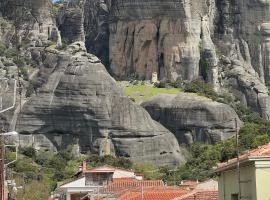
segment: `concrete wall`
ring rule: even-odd
[[[221,173],[220,177],[219,178],[219,200],[231,200],[232,193],[233,194],[237,194],[239,193],[238,180],[236,169],[232,170],[229,170]],[[244,166],[240,168],[241,180],[241,192],[242,200],[246,199],[253,200],[257,200],[256,197],[256,189],[255,172],[255,168],[253,164],[248,166]]]
[[[258,161],[255,163],[256,169],[256,182],[257,196],[257,200],[270,200],[270,161]]]

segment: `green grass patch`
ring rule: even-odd
[[[178,94],[180,93],[180,89],[176,88],[156,88],[149,85],[143,85],[137,84],[139,85],[130,85],[125,87],[124,90],[125,95],[137,103],[141,103],[141,102],[149,99],[154,96],[161,94]]]

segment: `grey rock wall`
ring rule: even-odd
[[[110,77],[106,70],[97,57],[87,53],[83,43],[75,43],[68,47],[67,52],[59,52],[55,50],[47,50],[43,56],[44,67],[41,71],[40,78],[44,83],[37,94],[24,104],[21,114],[19,114],[16,126],[16,130],[23,134],[22,138],[27,142],[33,133],[35,140],[35,145],[39,147],[44,145],[51,149],[60,149],[69,144],[79,144],[82,152],[92,151],[103,155],[109,154],[126,157],[136,162],[141,162],[145,161],[160,165],[170,165],[182,163],[184,162],[183,154],[173,134],[158,123],[152,120],[149,114],[141,107],[132,103],[129,99],[123,96],[114,79]]]
[[[61,30],[61,35],[64,41],[69,44],[70,43],[78,41],[85,41],[84,22],[84,6],[81,1],[77,0],[73,0],[75,1],[68,1],[64,2],[63,7],[61,7],[57,17],[57,21],[60,32]]]
[[[194,94],[189,94],[183,93],[178,95],[159,95],[143,103],[142,106],[148,111],[152,118],[160,123],[174,133],[177,138],[179,143],[183,143],[190,144],[194,142],[202,142],[211,144],[221,140],[225,140],[235,135],[236,128],[235,127],[235,119],[239,128],[241,123],[236,113],[230,106],[221,103],[215,102],[205,97],[198,96]]]
[[[48,40],[52,40],[55,42],[60,42],[58,36],[58,30],[56,24],[55,19],[52,12],[52,3],[47,0],[41,0],[37,1],[33,0],[0,0],[0,9],[2,16],[7,18],[13,22],[17,28],[20,38],[29,41],[33,41],[33,44],[39,45],[46,44]]]

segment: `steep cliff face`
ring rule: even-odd
[[[75,43],[69,46],[67,52],[59,52],[55,50],[49,49],[44,53],[43,58],[44,66],[41,70],[39,79],[44,83],[37,94],[24,104],[22,111],[18,117],[16,130],[25,135],[21,135],[21,144],[33,141],[36,148],[46,147],[50,149],[60,149],[69,144],[79,144],[81,148],[82,152],[92,151],[104,156],[108,154],[127,157],[136,162],[146,161],[160,165],[169,165],[183,163],[184,159],[183,154],[173,134],[152,119],[148,113],[141,107],[132,103],[129,99],[123,96],[115,81],[108,73],[97,57],[87,53],[83,43]]]
[[[173,80],[179,79],[184,80],[193,80],[199,78],[199,70],[200,53],[204,53],[211,57],[213,53],[211,51],[213,46],[210,35],[213,27],[208,25],[212,22],[215,5],[215,1],[209,1],[209,6],[203,1],[165,1],[153,0],[151,1],[125,1],[113,4],[111,14],[112,23],[110,23],[110,50],[111,68],[115,75],[121,78],[132,76],[142,79],[151,79],[152,73],[157,72],[160,80],[164,79]],[[217,64],[215,59],[212,62],[213,67]]]
[[[64,6],[60,8],[57,19],[59,29],[61,32],[62,39],[67,43],[70,43],[78,41],[85,41],[85,37],[84,26],[83,27],[84,21],[84,5],[78,0],[73,0],[75,1],[67,2],[69,1],[64,2]]]
[[[109,1],[91,0],[92,1],[89,0],[85,1],[84,12],[85,17],[84,20],[84,26],[86,34],[86,45],[88,52],[89,52],[95,55],[101,59],[102,63],[106,66],[107,70],[110,70],[109,65],[110,67],[109,56],[109,34],[110,36],[109,29],[109,15],[110,5]]]
[[[260,113],[264,118],[269,119],[269,103],[268,88],[266,87],[269,81],[268,72],[270,66],[268,60],[270,54],[269,51],[269,15],[270,1],[261,1],[245,0],[231,2],[226,0],[217,1],[218,14],[216,32],[219,37],[215,43],[221,54],[219,66],[220,82],[221,87],[230,89],[233,94],[240,99],[243,104],[248,106],[255,111]]]
[[[201,1],[193,0],[165,1],[153,0],[147,1],[115,1],[107,4],[109,11],[109,27],[110,41],[109,46],[110,64],[109,68],[115,76],[121,79],[126,79],[132,77],[149,80],[155,71],[158,75],[159,80],[178,80],[189,81],[201,78],[214,85],[216,90],[222,92],[231,92],[245,105],[260,113],[264,118],[269,119],[269,101],[267,85],[269,81],[269,9],[270,1],[263,1],[243,0],[239,1],[219,0],[209,0]]]

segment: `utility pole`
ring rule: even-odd
[[[238,194],[238,199],[241,200],[241,181],[240,166],[240,157],[239,142],[238,124],[238,122],[236,118],[235,119],[235,124],[236,138],[236,142],[237,158],[237,177],[238,189],[239,193]]]

